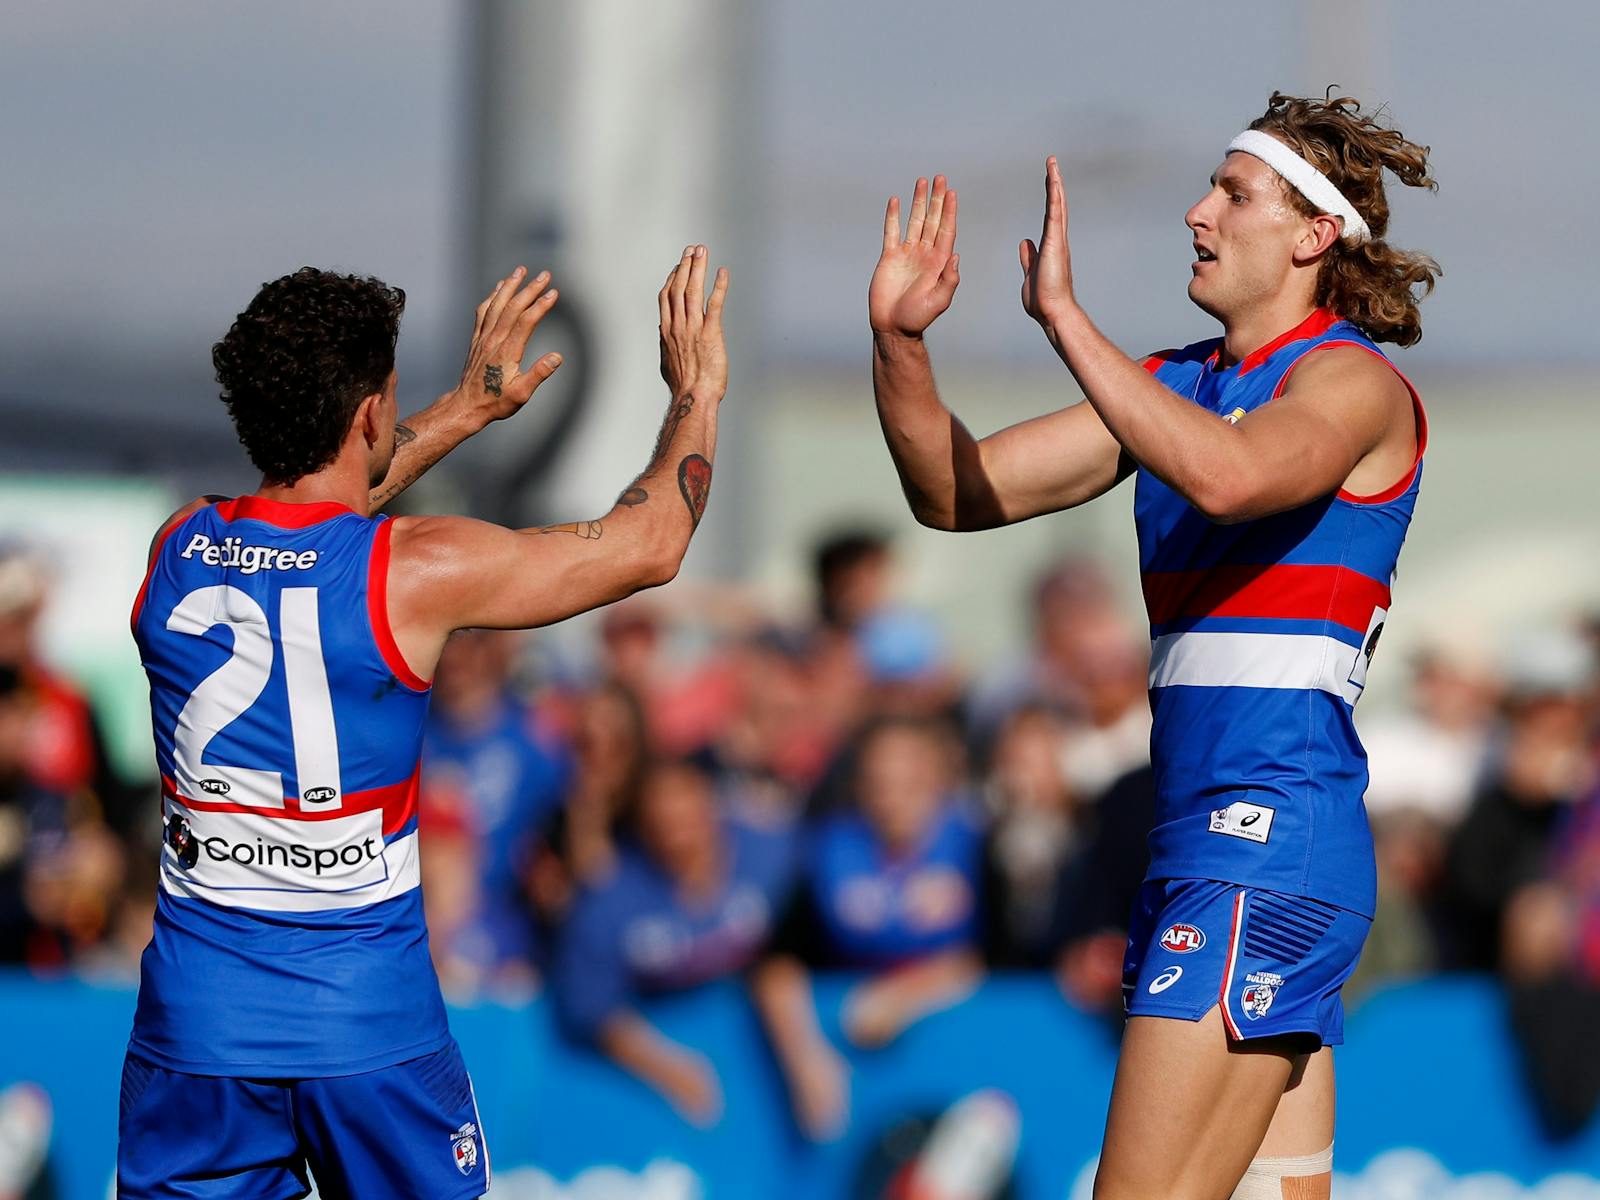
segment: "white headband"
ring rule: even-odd
[[[1322,172],[1284,143],[1261,130],[1246,130],[1229,142],[1228,151],[1241,151],[1259,159],[1271,168],[1323,213],[1339,217],[1343,220],[1342,239],[1358,245],[1371,238],[1371,231],[1354,206]]]

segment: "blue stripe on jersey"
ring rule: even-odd
[[[1360,647],[1363,643],[1363,635],[1335,622],[1326,621],[1247,617],[1190,617],[1164,623],[1151,625],[1151,637],[1156,638],[1169,634],[1195,631],[1318,635],[1333,637],[1353,647]]]

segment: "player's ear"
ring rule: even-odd
[[[1342,226],[1340,218],[1327,214],[1317,214],[1311,218],[1294,251],[1295,265],[1306,265],[1318,259],[1332,248],[1341,236]]]
[[[384,424],[383,420],[385,395],[383,392],[376,392],[364,397],[357,409],[353,426],[360,431],[364,441],[370,448],[379,445],[383,436]]]

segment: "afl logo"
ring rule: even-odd
[[[1168,927],[1161,936],[1159,943],[1163,949],[1176,954],[1185,954],[1202,949],[1206,943],[1206,937],[1202,930],[1190,924],[1175,924]]]
[[[227,795],[231,789],[229,783],[221,779],[210,778],[199,780],[201,790],[209,794],[218,795]]]
[[[304,801],[316,803],[328,802],[336,798],[337,790],[331,787],[315,787],[304,790],[303,797]]]

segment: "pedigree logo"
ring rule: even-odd
[[[207,565],[236,569],[247,576],[264,570],[306,570],[316,565],[319,553],[316,549],[294,551],[277,547],[245,544],[240,537],[225,537],[220,545],[203,533],[196,533],[181,553],[183,559],[198,558]]]

